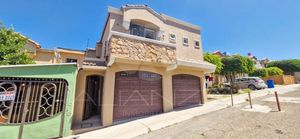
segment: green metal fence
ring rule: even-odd
[[[51,65],[34,65],[12,66],[4,66],[0,67],[0,131],[1,139],[17,139],[54,138],[66,136],[71,134],[71,127],[73,107],[75,92],[75,87],[77,71],[76,65],[72,64],[55,64]]]

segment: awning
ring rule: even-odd
[[[192,69],[199,70],[203,71],[206,75],[206,73],[211,73],[215,72],[216,66],[208,62],[204,61],[199,61],[187,60],[177,59],[177,60],[176,64],[172,65],[171,64],[168,68],[168,70],[171,70],[175,69],[179,67],[188,68]]]

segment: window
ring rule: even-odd
[[[67,58],[66,61],[66,63],[77,63],[77,59]]]
[[[130,34],[138,36],[147,38],[152,39],[156,39],[156,31],[152,29],[144,27],[140,25],[132,24],[130,24]]]
[[[170,33],[169,36],[170,43],[171,42],[176,42],[176,35],[174,33]]]
[[[183,45],[184,45],[188,46],[188,39],[189,38],[185,37],[183,39]]]
[[[200,48],[200,42],[199,41],[195,41],[195,48]]]
[[[144,28],[144,37],[147,38],[151,39],[155,39],[155,31],[147,28]]]

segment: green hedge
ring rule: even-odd
[[[265,77],[277,75],[283,75],[283,70],[279,69],[281,68],[275,67],[268,67],[270,68],[256,69],[251,73],[249,74],[250,76]]]
[[[274,61],[273,61],[268,64],[267,67],[277,67],[283,70],[285,74],[294,74],[292,73],[300,71],[300,59],[292,59],[288,60]]]

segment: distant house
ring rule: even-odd
[[[260,60],[255,56],[250,53],[248,53],[248,58],[252,59],[254,63],[254,67],[257,69],[259,69],[266,68],[268,63],[269,63],[269,59],[267,58],[262,59]]]

